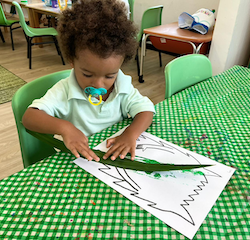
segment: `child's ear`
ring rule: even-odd
[[[70,65],[73,69],[74,67],[74,66],[73,62],[70,62]]]

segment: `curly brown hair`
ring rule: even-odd
[[[124,56],[124,63],[133,57],[138,46],[136,38],[137,30],[135,26],[127,17],[125,5],[121,0],[80,0],[72,5],[72,9],[67,9],[61,13],[58,28],[60,45],[65,56],[69,62],[73,62],[74,59],[78,57],[77,53],[84,49],[88,49],[95,54],[103,58],[107,58],[113,53]]]

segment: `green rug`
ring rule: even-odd
[[[12,73],[6,69],[4,67],[0,66],[0,104],[5,103],[11,101],[12,98],[14,94],[19,88],[25,84],[26,84],[26,82]]]

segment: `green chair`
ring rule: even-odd
[[[56,37],[58,34],[57,30],[51,27],[52,28],[33,28],[27,25],[21,8],[19,4],[15,1],[12,1],[13,5],[15,5],[20,19],[20,23],[22,27],[26,37],[27,43],[27,56],[29,59],[29,69],[31,69],[31,59],[32,55],[31,48],[33,45],[45,44],[50,43],[54,43],[56,47],[58,54],[59,56],[60,54],[63,65],[65,65],[65,63],[61,52],[59,47],[58,42]],[[40,37],[47,37],[49,36],[53,38],[53,41],[51,42],[42,42],[32,43],[33,38]]]
[[[130,12],[130,20],[133,21],[134,19],[134,4],[135,0],[128,0],[129,4]]]
[[[34,99],[41,98],[46,92],[50,88],[56,83],[60,80],[69,76],[71,70],[65,70],[44,76],[26,84],[19,89],[18,89],[12,99],[12,108],[14,115],[16,123],[21,151],[24,167],[27,167],[32,164],[43,159],[44,158],[50,156],[56,152],[53,147],[50,146],[27,133],[26,130],[22,124],[22,119],[23,115],[27,108],[32,102]]]
[[[14,50],[14,46],[13,37],[12,31],[16,29],[21,28],[21,26],[19,25],[17,27],[13,27],[14,24],[19,24],[19,21],[20,20],[8,20],[6,19],[1,3],[0,6],[0,26],[4,27],[8,27],[10,30],[10,34],[12,46],[12,50]],[[3,36],[3,35],[4,34],[0,33],[1,38],[3,42],[5,42]]]
[[[141,44],[142,38],[144,29],[153,27],[158,26],[162,24],[162,17],[163,5],[158,5],[160,6],[156,6],[148,8],[143,14],[141,24],[140,30],[137,36],[137,39],[141,46]],[[154,50],[159,52],[160,67],[161,65],[162,67],[161,52],[153,46],[149,39],[147,41],[146,48],[149,49]],[[140,69],[139,65],[138,48],[136,57],[137,63],[138,77],[139,75],[139,69]]]
[[[204,80],[208,78],[212,77],[212,68],[210,60],[204,55],[198,54],[190,54],[188,55],[182,56],[175,59],[168,63],[165,68],[165,80],[166,84],[165,93],[165,99],[170,97],[174,94],[188,87]]]

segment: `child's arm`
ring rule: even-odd
[[[135,152],[136,142],[137,139],[143,131],[144,131],[151,125],[153,117],[153,112],[145,111],[147,112],[141,112],[139,113],[135,116],[133,121],[130,126],[126,128],[124,132],[119,136],[115,138],[108,139],[107,142],[107,148],[111,147],[108,151],[104,156],[103,158],[105,159],[112,155],[111,159],[114,160],[120,155],[120,158],[124,159],[128,152],[129,153],[131,154],[131,160],[134,160],[135,156]]]
[[[53,134],[61,135],[66,146],[77,158],[81,156],[78,154],[80,154],[89,160],[95,159],[93,160],[99,161],[99,158],[95,154],[89,147],[88,142],[88,138],[78,129],[74,125],[68,121],[51,116],[41,110],[33,108],[28,108],[25,113],[22,120],[24,127],[32,131],[35,131],[40,133]]]

